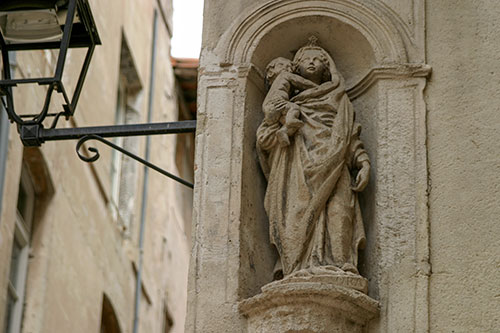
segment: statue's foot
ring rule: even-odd
[[[306,268],[298,271],[293,272],[285,277],[285,279],[288,279],[298,277],[307,277],[312,275],[310,268]]]
[[[360,275],[359,274],[357,269],[351,264],[343,264],[342,269],[334,265],[316,266],[312,266],[292,272],[286,275],[281,279],[276,279],[270,284],[281,284],[305,282],[318,282],[349,287],[366,293],[367,287],[367,280]]]
[[[354,274],[359,275],[359,272],[357,268],[353,265],[349,263],[345,263],[341,268],[344,272],[349,272]]]
[[[281,147],[285,147],[290,145],[290,141],[287,133],[284,131],[279,130],[277,133],[278,140]]]
[[[343,270],[336,266],[332,265],[325,265],[327,266],[323,266],[317,267],[323,271],[321,272],[334,273],[343,273]]]

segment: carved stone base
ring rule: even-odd
[[[358,275],[345,273],[343,274],[301,274],[268,284],[262,288],[262,293],[244,301],[239,304],[239,309],[248,319],[248,332],[254,333],[287,333],[291,332],[302,333],[329,333],[333,332],[354,333],[361,333],[365,324],[378,315],[379,309],[377,302],[365,294],[367,280]]]

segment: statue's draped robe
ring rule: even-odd
[[[350,170],[359,168],[362,161],[368,161],[368,157],[359,138],[360,126],[354,123],[354,113],[352,105],[345,92],[343,81],[337,88],[318,93],[318,88],[308,89],[291,100],[301,107],[300,119],[305,123],[290,140],[290,146],[282,147],[277,143],[276,131],[282,126],[280,122],[271,123],[263,121],[257,132],[257,147],[263,170],[268,180],[265,201],[265,207],[270,223],[270,239],[279,251],[284,276],[307,267],[333,265],[340,267],[347,263],[356,267],[358,250],[364,244],[365,238],[357,195],[352,189],[352,185]]]

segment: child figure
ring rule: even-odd
[[[290,96],[294,88],[300,90],[305,90],[311,88],[317,87],[317,84],[296,74],[292,74],[292,63],[289,59],[278,57],[270,62],[266,68],[266,77],[270,85],[270,89],[263,103],[263,109],[265,116],[265,121],[270,125],[278,121],[282,122],[282,127],[276,133],[280,146],[285,147],[291,144],[289,138],[304,124],[299,118],[300,114],[299,106],[294,103],[290,102]]]

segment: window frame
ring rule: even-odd
[[[23,190],[25,194],[26,203],[22,212],[20,212],[16,204],[16,210],[15,227],[12,245],[13,252],[17,242],[20,249],[17,259],[12,257],[13,253],[11,255],[8,284],[7,304],[13,299],[12,308],[7,305],[6,313],[6,323],[5,325],[7,333],[17,333],[21,332],[25,299],[26,283],[28,274],[31,234],[35,205],[36,196],[34,184],[30,177],[26,166],[23,163],[19,185],[19,191]],[[17,261],[14,266],[14,259]],[[15,274],[11,271],[15,269]],[[19,202],[19,193],[18,195],[18,204]]]
[[[111,182],[110,203],[113,218],[117,221],[120,217],[119,210],[120,191],[122,174],[123,156],[119,151],[112,150],[110,173]],[[118,125],[126,124],[127,100],[127,82],[124,75],[120,74],[117,92],[117,99],[115,115],[115,124]],[[124,138],[122,137],[117,137],[113,139],[113,143],[121,147],[123,146]]]
[[[114,150],[111,157],[110,176],[109,207],[112,216],[124,237],[130,237],[132,233],[133,222],[135,218],[136,208],[136,201],[138,193],[138,179],[139,173],[135,161]],[[125,124],[138,123],[141,119],[140,107],[142,99],[142,84],[131,52],[125,37],[122,31],[122,43],[121,48],[119,73],[117,87],[117,93],[115,113],[115,124],[120,125]],[[115,144],[133,153],[138,154],[140,149],[140,138],[136,137],[121,137],[114,140]]]

